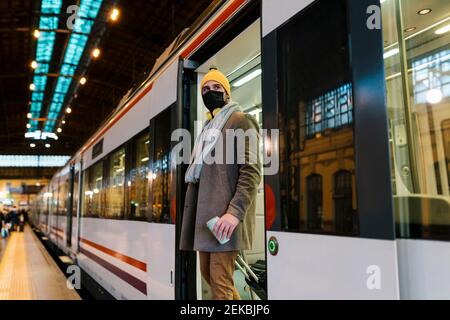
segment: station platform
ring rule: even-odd
[[[57,265],[28,225],[26,225],[24,232],[12,232],[7,239],[2,240],[0,251],[0,300],[79,300],[81,299],[77,292],[66,287],[66,278]]]

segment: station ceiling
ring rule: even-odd
[[[129,90],[143,81],[148,75],[156,59],[183,29],[190,26],[208,7],[220,1],[202,0],[126,0],[119,1],[103,0],[0,0],[0,154],[59,154],[70,155],[74,154],[118,104],[121,99]],[[48,139],[44,141],[25,137],[26,132],[38,132],[50,132],[58,135],[58,140]],[[68,29],[68,20],[73,14],[73,4],[82,10],[78,13],[84,27],[77,26],[76,20],[73,29]],[[119,10],[115,21],[110,17],[113,9]],[[92,53],[95,48],[100,49],[98,58],[93,58]],[[79,83],[82,77],[87,78],[84,86]],[[35,37],[35,29],[40,30],[39,38]],[[71,114],[64,112],[69,105]],[[30,84],[35,83],[36,87],[30,90]],[[30,65],[36,60],[35,69]]]

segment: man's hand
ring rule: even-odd
[[[218,237],[221,241],[225,238],[226,238],[230,239],[232,234],[234,230],[237,226],[239,224],[240,220],[231,214],[230,213],[226,213],[218,220],[214,226],[213,231]]]

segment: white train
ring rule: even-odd
[[[231,0],[214,3],[193,27],[181,34],[158,60],[147,80],[123,99],[118,108],[40,193],[32,215],[32,222],[102,287],[117,299],[208,299],[208,291],[200,276],[195,253],[179,252],[178,243],[185,190],[183,165],[173,165],[171,131],[183,127],[194,133],[194,121],[205,121],[199,86],[202,76],[212,67],[220,68],[231,80],[233,99],[258,118],[262,127],[270,132],[264,137],[265,175],[257,199],[256,241],[253,249],[245,253],[248,263],[266,265],[267,299],[399,299],[450,298],[450,183],[450,81],[448,75],[450,61],[449,34],[444,31],[450,20],[450,3],[445,0],[435,0],[428,4],[433,13],[421,14],[421,1],[377,0]],[[235,276],[238,286],[244,285],[238,269]],[[280,169],[274,174],[267,168],[277,163]],[[382,20],[382,29],[377,27],[377,19]]]

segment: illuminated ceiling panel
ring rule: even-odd
[[[73,32],[70,36],[69,41],[64,56],[63,64],[61,66],[55,90],[51,102],[44,128],[44,132],[51,132],[55,129],[55,124],[63,107],[65,99],[82,56],[94,23],[100,9],[103,0],[82,0],[80,4],[79,16],[75,21]]]
[[[61,167],[65,165],[69,160],[71,156],[65,156],[47,155],[49,156],[41,155],[0,155],[0,167]]]
[[[33,82],[35,85],[35,89],[32,94],[30,111],[33,118],[28,122],[32,125],[29,131],[36,131],[38,126],[38,121],[33,119],[39,118],[42,106],[47,79],[47,75],[49,70],[49,64],[51,60],[55,41],[55,31],[58,27],[58,16],[60,13],[62,4],[62,0],[43,0],[41,4],[41,15],[39,23],[40,36],[37,41],[36,50],[36,57],[35,59],[38,64],[37,68],[34,71]]]

